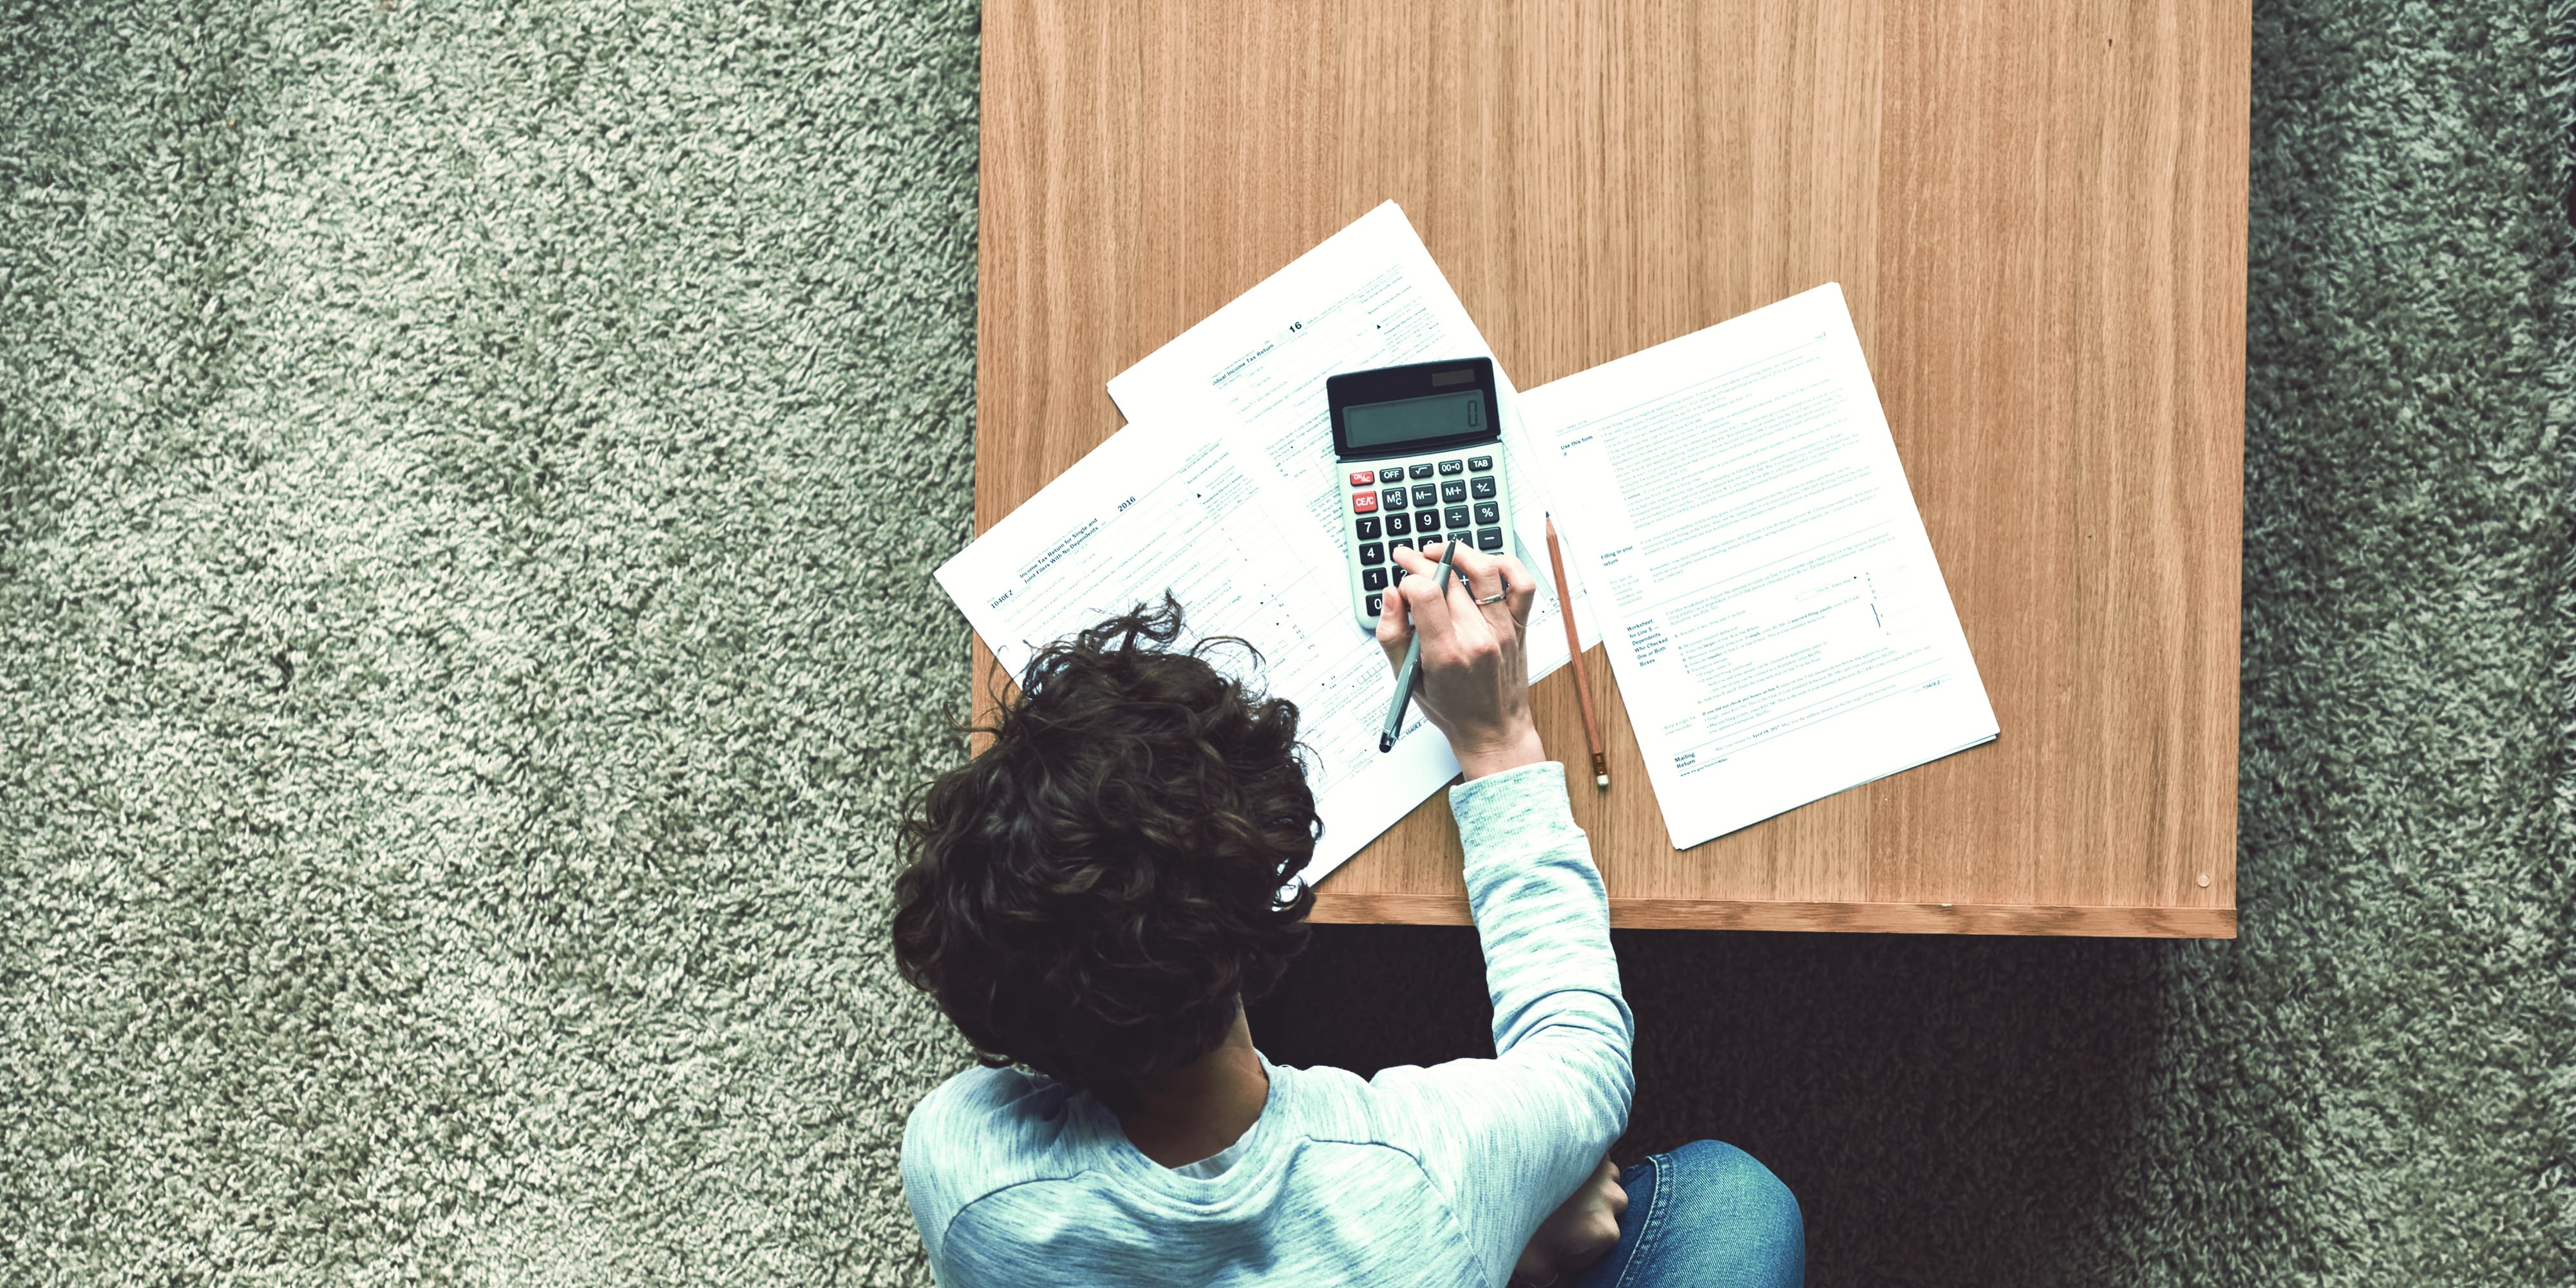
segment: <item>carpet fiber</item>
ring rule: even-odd
[[[974,5],[230,0],[163,6],[0,2],[0,1281],[927,1284],[894,1169],[904,1112],[966,1053],[893,971],[882,940],[895,825],[908,790],[961,754],[946,725],[966,685],[966,629],[927,578],[970,529],[977,44]],[[2291,0],[2256,13],[2240,940],[2219,944],[1649,934],[1619,941],[1642,1028],[1632,1154],[1703,1134],[1734,1139],[1774,1165],[1807,1206],[1816,1283],[2566,1283],[2576,1278],[2576,1085],[2570,1000],[2570,330],[2564,34],[2541,0],[2406,4]],[[1331,929],[1255,1021],[1274,1056],[1373,1067],[1476,1050],[1484,1021],[1473,941],[1457,931]]]

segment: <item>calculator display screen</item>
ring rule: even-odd
[[[1345,406],[1342,410],[1343,437],[1349,449],[1381,448],[1414,441],[1477,433],[1485,430],[1483,392],[1472,390],[1461,392]]]

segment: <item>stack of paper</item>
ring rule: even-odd
[[[1516,555],[1549,581],[1542,512],[1552,509],[1568,542],[1574,613],[1588,647],[1606,624],[1611,655],[1673,844],[1682,849],[1814,799],[1995,737],[1995,722],[1907,487],[1838,288],[1829,287],[1518,396],[1501,372],[1505,469],[1514,481]],[[1130,424],[942,567],[936,577],[1014,675],[1040,646],[1172,592],[1194,637],[1241,636],[1265,659],[1212,658],[1298,708],[1324,832],[1305,880],[1318,880],[1456,775],[1446,741],[1416,713],[1393,754],[1375,751],[1392,678],[1380,648],[1350,620],[1324,381],[1330,373],[1492,353],[1401,212],[1388,202],[1108,384]],[[1559,604],[1545,583],[1525,643],[1534,681],[1567,661]]]

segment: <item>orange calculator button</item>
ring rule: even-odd
[[[1378,510],[1378,498],[1374,492],[1360,492],[1352,495],[1352,506],[1355,513],[1369,513]]]
[[[1373,471],[1355,471],[1349,475],[1349,484],[1353,487],[1365,487],[1370,485],[1375,481]]]

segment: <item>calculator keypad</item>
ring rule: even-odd
[[[1391,566],[1391,552],[1398,548],[1421,550],[1426,558],[1436,558],[1443,544],[1452,542],[1490,554],[1503,552],[1509,544],[1500,517],[1502,499],[1495,455],[1487,454],[1354,469],[1345,468],[1351,506],[1359,598],[1369,618],[1377,616],[1403,570]]]

